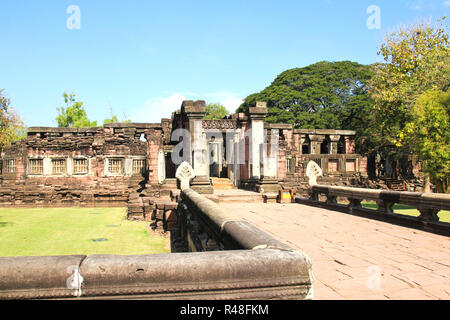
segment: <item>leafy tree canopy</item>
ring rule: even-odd
[[[371,95],[375,102],[372,112],[374,117],[373,126],[379,132],[380,140],[379,148],[384,146],[391,148],[399,147],[398,141],[400,134],[413,115],[411,110],[416,103],[419,96],[429,90],[437,90],[445,92],[449,90],[450,59],[449,42],[447,28],[440,20],[435,27],[426,22],[401,28],[397,31],[387,35],[378,55],[383,55],[385,63],[376,65],[374,69],[374,76],[371,81]]]
[[[2,151],[13,142],[22,139],[26,134],[26,130],[20,118],[15,111],[10,105],[10,99],[6,98],[3,94],[3,90],[0,90],[0,151]]]
[[[76,101],[76,97],[75,94],[69,94],[65,93],[63,94],[66,106],[65,107],[57,108],[59,114],[57,118],[58,126],[61,127],[76,127],[80,128],[85,127],[96,127],[98,122],[94,121],[92,122],[88,119],[87,114],[83,106],[83,102]]]
[[[238,108],[237,112],[244,112],[250,107],[255,105],[256,101],[267,101],[269,114],[265,121],[293,124],[295,128],[324,129],[353,129],[357,131],[359,138],[371,136],[366,135],[368,111],[372,102],[368,94],[368,83],[372,75],[371,67],[348,61],[336,62],[328,62],[324,61],[302,68],[297,68],[285,71],[276,78],[271,85],[259,93],[253,94],[247,97],[242,105]],[[357,148],[361,151],[369,139],[357,143]]]
[[[218,103],[211,103],[206,106],[206,115],[203,119],[210,120],[219,120],[229,115],[229,113],[227,109],[222,105]]]
[[[434,91],[428,91],[419,96],[417,100],[411,109],[411,119],[406,125],[404,130],[399,134],[399,138],[398,146],[407,145],[424,160],[424,170],[428,175],[433,183],[437,186],[439,192],[449,192],[450,172],[450,92]]]
[[[387,35],[381,47],[379,54],[383,56],[385,63],[376,65],[374,69],[374,76],[371,81],[371,95],[375,101],[372,111],[372,120],[370,126],[379,137],[378,150],[391,155],[394,159],[402,154],[416,152],[424,162],[425,172],[432,181],[436,185],[444,192],[448,191],[449,167],[449,127],[448,94],[450,86],[450,52],[448,32],[449,28],[445,23],[445,18],[434,23],[424,22],[400,28],[396,31]]]
[[[130,123],[133,121],[129,120],[124,120],[120,121],[116,114],[114,113],[112,108],[110,108],[110,118],[106,119],[104,119],[103,124],[118,123]],[[126,116],[123,117],[126,118]]]

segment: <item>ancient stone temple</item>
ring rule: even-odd
[[[311,159],[320,166],[326,179],[342,181],[366,174],[366,159],[354,153],[355,131],[294,129],[290,124],[270,124],[264,122],[267,112],[266,104],[260,101],[246,113],[238,113],[221,120],[204,120],[206,110],[205,101],[184,101],[180,109],[169,119],[162,119],[160,123],[107,124],[97,128],[61,128],[29,127],[27,138],[8,147],[2,155],[1,164],[0,205],[26,205],[59,206],[64,205],[107,206],[122,205],[144,192],[146,197],[158,198],[177,188],[176,171],[183,162],[190,164],[194,171],[189,183],[192,189],[204,194],[214,193],[214,179],[227,180],[234,187],[265,193],[273,193],[283,188],[300,190],[307,187],[306,166]]]

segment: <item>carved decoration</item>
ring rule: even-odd
[[[193,168],[192,167],[189,163],[185,161],[178,168],[176,172],[176,177],[180,182],[181,191],[190,188],[190,181],[195,177],[195,173]]]
[[[317,185],[317,178],[324,175],[323,174],[322,170],[320,167],[316,162],[312,161],[310,161],[307,166],[306,173],[306,175],[309,179],[309,185],[312,186]]]
[[[217,129],[221,130],[232,129],[237,129],[237,124],[236,120],[230,119],[224,119],[220,120],[203,120],[202,125],[203,125],[203,129]]]

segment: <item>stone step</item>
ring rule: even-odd
[[[233,184],[230,179],[226,178],[217,178],[213,177],[215,178],[211,178],[212,184],[214,189],[219,190],[228,190],[237,189]]]
[[[218,184],[220,185],[215,184],[214,186],[213,184],[213,188],[217,190],[229,190],[236,189],[236,187],[232,185],[222,185]]]
[[[205,196],[208,198],[217,203],[230,203],[235,202],[240,203],[238,202],[255,203],[262,203],[264,202],[263,195],[261,194],[257,194],[253,195],[219,195]]]
[[[211,180],[214,182],[230,182],[232,181],[228,178],[225,178],[211,177]]]

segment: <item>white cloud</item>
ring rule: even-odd
[[[443,6],[446,7],[450,7],[450,0],[447,0],[443,2]]]
[[[145,102],[143,105],[132,110],[131,115],[131,119],[133,122],[144,123],[159,123],[162,118],[170,118],[173,112],[180,108],[182,103],[186,98],[185,96],[177,93],[173,93],[173,94],[167,97],[162,97],[154,98]]]
[[[207,101],[207,103],[214,103],[214,102],[222,104],[231,114],[234,113],[237,108],[242,104],[244,100],[239,96],[235,93],[231,92],[217,92],[213,93],[205,94],[205,98]]]
[[[226,99],[221,102],[221,103],[232,115],[236,110],[244,101],[243,99],[235,98],[229,98],[231,99]]]
[[[170,118],[173,112],[180,108],[183,100],[204,100],[208,103],[221,103],[231,114],[245,101],[235,93],[231,92],[221,92],[209,93],[201,95],[191,92],[176,93],[178,92],[164,91],[167,96],[163,97],[153,98],[147,101],[142,105],[132,110],[130,118],[133,122],[142,123],[159,123],[162,118]]]
[[[409,4],[409,8],[413,10],[420,11],[423,9],[424,5],[424,1],[422,0],[417,0],[413,1],[413,2]]]

